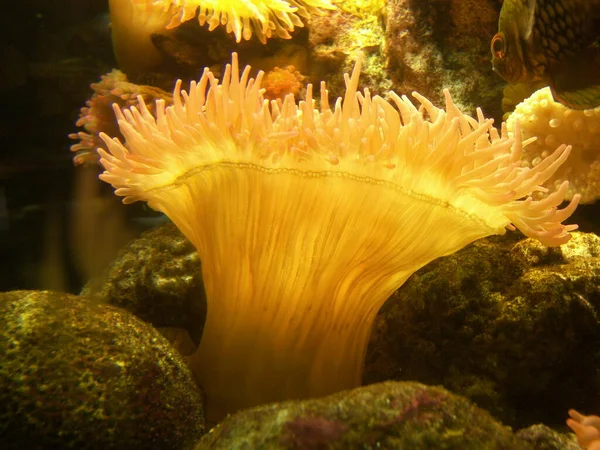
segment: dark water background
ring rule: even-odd
[[[0,67],[0,93],[2,101],[0,112],[0,290],[55,288],[78,292],[83,282],[82,275],[73,260],[72,251],[78,244],[72,240],[71,217],[82,205],[73,198],[78,169],[73,166],[68,134],[77,131],[75,125],[80,109],[91,94],[89,85],[115,66],[111,45],[106,0],[55,0],[51,2],[36,0],[12,2],[0,17],[0,53],[2,60]]]

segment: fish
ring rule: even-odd
[[[532,84],[541,82],[550,87],[554,99],[571,109],[588,109],[600,106],[600,0],[504,0],[501,10],[498,25],[498,31],[491,40],[492,69],[511,84],[522,83]]]

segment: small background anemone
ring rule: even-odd
[[[76,133],[70,133],[68,138],[79,141],[71,146],[71,151],[76,152],[73,160],[76,165],[87,163],[94,163],[98,162],[97,148],[105,148],[104,142],[97,136],[100,132],[120,134],[113,110],[113,103],[123,107],[128,107],[138,103],[138,96],[142,97],[152,111],[154,107],[154,100],[163,98],[169,105],[172,101],[172,94],[155,87],[144,85],[137,85],[129,82],[126,75],[117,69],[113,69],[112,71],[102,76],[99,82],[90,84],[94,94],[81,109],[76,125],[84,129]]]

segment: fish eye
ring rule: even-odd
[[[505,50],[505,42],[502,33],[498,33],[492,38],[491,45],[491,51],[494,57],[498,59],[504,59],[506,55]]]

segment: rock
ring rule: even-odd
[[[386,4],[385,34],[388,77],[394,81],[394,91],[407,95],[416,90],[437,105],[444,104],[442,88],[448,88],[455,102],[465,113],[473,114],[476,107],[482,107],[487,117],[501,118],[501,91],[505,83],[491,68],[490,41],[496,32],[500,5],[497,0],[426,0],[422,1],[400,0],[389,0]]]
[[[201,336],[206,313],[206,299],[202,282],[200,261],[196,249],[181,233],[174,224],[170,223],[144,233],[142,237],[133,241],[121,251],[118,258],[112,263],[103,280],[90,284],[82,291],[82,295],[94,295],[109,303],[123,308],[157,327],[176,327],[186,330],[197,345]]]
[[[386,57],[384,41],[385,36],[383,15],[384,9],[384,0],[367,0],[358,6],[352,2],[339,2],[337,11],[329,11],[324,15],[311,17],[308,29],[310,56],[310,78],[317,91],[320,81],[326,81],[329,94],[329,101],[332,105],[337,97],[345,95],[345,83],[341,74],[352,72],[357,58],[361,59],[362,65],[360,81],[360,89],[368,88],[372,94],[385,95],[393,86],[393,81],[386,70]]]
[[[202,397],[184,361],[158,332],[145,323],[119,308],[72,295],[45,291],[13,291],[0,294],[0,446],[5,450],[18,449],[31,450],[57,448],[98,449],[186,449],[199,438],[203,431]]]
[[[523,427],[540,422],[563,425],[567,409],[574,407],[594,412],[593,398],[600,393],[600,385],[594,377],[600,339],[597,315],[598,300],[600,239],[593,234],[575,233],[568,244],[552,250],[514,233],[478,241],[455,254],[433,262],[416,273],[382,308],[375,323],[367,355],[364,384],[389,380],[414,380],[431,384],[440,384],[470,399],[510,425]],[[201,335],[206,305],[200,275],[200,263],[194,248],[173,225],[167,225],[146,234],[127,248],[109,271],[105,284],[99,291],[103,299],[133,311],[157,326],[170,328],[164,332],[183,354],[191,354]],[[186,330],[193,338],[193,344],[186,340],[180,330]]]
[[[365,0],[358,9],[352,2],[339,2],[338,9],[323,16],[312,17],[308,27],[311,68],[310,77],[313,82],[326,81],[331,101],[344,93],[345,86],[338,74],[351,71],[357,58],[362,59],[361,89],[367,87],[372,94],[386,95],[390,88],[400,95],[409,95],[416,90],[438,106],[444,105],[443,88],[449,89],[455,103],[464,113],[475,114],[476,108],[481,107],[487,117],[494,117],[499,120],[502,116],[501,103],[504,80],[492,71],[491,63],[490,42],[497,30],[500,5],[499,0],[425,0],[421,1],[403,0]]]
[[[452,255],[436,260],[413,275],[384,305],[374,326],[364,377],[365,383],[391,379],[416,380],[430,384],[439,384],[474,401],[508,424],[523,427],[538,422],[563,425],[569,407],[593,411],[600,392],[600,383],[597,377],[600,342],[598,311],[600,304],[600,238],[595,235],[575,232],[570,242],[558,248],[546,248],[533,239],[519,241],[516,234],[480,240]]]
[[[576,443],[575,435],[571,433],[567,435],[559,433],[546,426],[541,424],[537,424],[521,430],[516,433],[522,440],[531,444],[535,450],[580,450],[580,446]]]
[[[515,436],[510,429],[495,421],[490,415],[467,400],[438,387],[431,387],[412,382],[387,382],[342,392],[320,399],[270,404],[242,411],[228,417],[199,441],[194,450],[279,449],[356,449],[360,448],[403,449],[422,449],[426,448],[472,450],[511,449],[527,450],[533,448]]]

